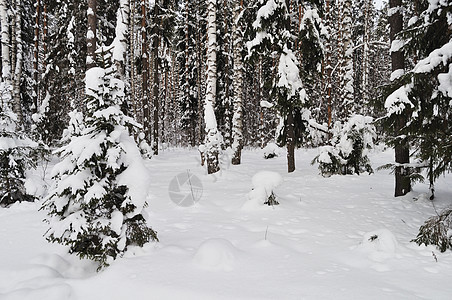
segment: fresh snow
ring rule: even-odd
[[[47,216],[40,208],[41,203],[18,203],[8,208],[0,208],[0,300],[34,300],[163,299],[411,299],[449,299],[452,292],[449,281],[452,274],[452,252],[441,253],[433,246],[420,246],[411,242],[426,219],[451,204],[452,195],[451,174],[438,179],[434,204],[423,195],[428,193],[428,184],[416,184],[413,192],[404,197],[393,198],[393,175],[386,171],[377,171],[372,175],[358,175],[322,177],[311,161],[318,153],[318,149],[299,149],[296,154],[297,170],[288,175],[285,156],[264,160],[262,150],[244,149],[241,165],[233,166],[223,162],[222,172],[210,175],[200,166],[198,149],[168,149],[155,156],[137,174],[128,174],[130,183],[136,180],[144,191],[148,189],[146,213],[151,226],[158,231],[159,243],[146,244],[143,248],[130,247],[124,256],[114,261],[102,272],[96,274],[97,265],[67,254],[67,249],[60,245],[47,243],[43,235],[49,226],[41,221]],[[204,187],[203,198],[192,207],[177,207],[169,198],[168,185],[176,175],[187,170],[201,180]],[[247,210],[242,209],[253,186],[253,175],[278,173],[283,180],[275,190],[280,206],[261,205]],[[369,156],[374,169],[393,160],[393,150],[371,152]],[[36,185],[52,181],[48,178],[40,178],[47,166],[41,165],[35,172]],[[115,230],[119,230],[119,215],[110,220]],[[148,169],[150,178],[145,184],[142,180],[144,169]]]

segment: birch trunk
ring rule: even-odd
[[[208,8],[207,51],[207,69],[206,92],[206,96],[204,106],[204,110],[205,130],[206,134],[205,139],[205,156],[207,164],[207,168],[208,174],[216,173],[220,170],[218,158],[221,140],[221,137],[217,127],[217,123],[214,111],[216,92],[216,75],[217,71],[216,62],[216,50],[217,46],[216,35],[216,0],[208,0]]]
[[[243,145],[243,128],[242,119],[243,113],[242,109],[243,83],[243,71],[242,52],[243,44],[242,31],[239,24],[241,20],[239,20],[243,4],[243,0],[241,0],[239,4],[236,4],[234,12],[233,33],[234,33],[233,50],[234,48],[233,57],[234,75],[233,82],[233,93],[234,91],[233,106],[234,112],[232,122],[232,140],[233,138],[232,147],[233,151],[232,164],[237,165],[241,163],[241,152]]]

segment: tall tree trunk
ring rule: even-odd
[[[153,30],[152,35],[153,41],[152,45],[153,69],[153,123],[153,151],[154,155],[158,155],[159,149],[159,99],[160,101],[159,92],[160,87],[159,82],[159,42],[160,38],[159,33],[159,7],[157,3],[154,3],[154,7]]]
[[[22,21],[21,19],[22,9],[21,0],[15,0],[15,40],[14,40],[16,52],[15,66],[14,71],[13,94],[13,100],[14,106],[13,110],[18,117],[18,123],[22,125],[23,120],[21,104],[21,99],[20,86],[22,74],[23,55],[22,38],[22,34],[21,25]]]
[[[221,137],[217,127],[217,123],[214,111],[216,92],[217,67],[216,66],[216,50],[217,46],[216,35],[216,0],[208,0],[208,13],[207,46],[208,44],[207,53],[207,71],[206,96],[204,106],[204,114],[206,134],[205,141],[205,154],[207,165],[208,174],[216,173],[220,168],[218,159]]]
[[[146,14],[146,0],[141,0],[141,29],[142,41],[141,47],[142,55],[141,59],[142,65],[142,96],[143,118],[143,125],[144,129],[145,137],[148,142],[150,141],[150,120],[149,97],[149,89],[148,85],[149,75],[149,66],[147,45]]]
[[[326,74],[326,93],[327,115],[327,119],[328,131],[330,134],[330,138],[331,138],[332,114],[332,84],[331,75],[332,71],[331,58],[331,41],[327,41],[326,44],[325,57],[326,55],[326,68],[325,66]],[[331,0],[326,0],[326,11],[325,15],[327,26],[331,26]]]
[[[38,112],[38,106],[39,84],[39,37],[40,15],[40,9],[41,7],[40,0],[36,0],[35,5],[35,13],[34,36],[34,46],[33,77],[33,104],[34,112]]]
[[[232,137],[233,139],[232,148],[234,152],[232,159],[232,164],[237,165],[241,163],[241,152],[243,145],[242,119],[243,115],[242,108],[243,84],[243,74],[242,51],[243,46],[242,39],[242,31],[239,20],[243,5],[243,0],[236,4],[234,12],[233,29],[234,36],[233,45],[234,50],[233,55],[234,70],[233,89],[234,96],[233,101],[233,106],[234,112],[232,122]]]
[[[95,55],[96,57],[96,47],[97,39],[96,41],[97,22],[97,18],[96,14],[97,8],[97,0],[88,0],[88,9],[87,13],[88,27],[86,39],[87,41],[87,51],[86,66],[87,70],[91,68],[96,66]]]
[[[401,139],[396,137],[400,134],[400,130],[406,125],[407,120],[405,114],[399,114],[396,121],[395,128],[396,141],[395,148],[395,160],[396,164],[404,164],[409,163],[409,146],[406,138]],[[402,8],[402,0],[389,0],[390,9],[394,12],[389,16],[390,32],[391,43],[396,40],[396,35],[403,30],[403,17],[401,12]],[[407,169],[400,165],[395,168],[395,197],[402,196],[408,193],[411,189],[411,183],[407,173]],[[395,52],[391,52],[392,70],[394,72],[400,73],[404,71],[404,54],[400,51]]]
[[[133,1],[129,1],[129,54],[130,80],[131,98],[134,116],[136,117],[138,116],[136,98],[135,72],[135,40],[134,36],[135,26],[135,1],[131,0]]]
[[[127,33],[129,22],[129,0],[120,0],[120,5],[117,12],[116,19],[116,26],[115,47],[113,50],[113,60],[115,64],[119,75],[122,81],[126,82],[126,52],[128,48],[128,31]]]
[[[293,112],[291,111],[290,110],[287,116],[285,127],[286,133],[287,142],[286,140],[287,146],[287,153],[288,169],[288,173],[294,172],[295,170],[295,128],[294,123]]]

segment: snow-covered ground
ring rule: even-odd
[[[427,193],[427,186],[420,184],[406,197],[394,199],[393,194],[393,176],[386,171],[379,171],[372,175],[320,177],[316,166],[311,166],[310,162],[318,153],[318,149],[297,151],[297,172],[287,175],[285,156],[264,160],[261,150],[248,150],[243,153],[242,166],[230,166],[224,158],[221,174],[207,175],[200,165],[197,150],[165,150],[148,164],[153,173],[147,209],[150,225],[157,231],[160,242],[133,249],[102,272],[95,273],[96,266],[67,254],[63,246],[47,243],[43,237],[48,225],[42,222],[46,213],[38,210],[41,203],[23,203],[0,209],[0,300],[17,299],[50,300],[73,299],[82,300],[97,299],[451,299],[452,253],[441,253],[433,247],[419,246],[409,241],[416,236],[419,227],[427,218],[435,214],[435,208],[423,193]],[[202,181],[203,191],[200,201],[189,207],[178,206],[169,199],[168,186],[175,176],[188,170]],[[279,173],[284,179],[274,190],[280,205],[272,207],[246,204],[253,186],[252,177],[261,170]],[[452,175],[438,179],[435,207],[440,210],[452,203]],[[374,167],[392,161],[393,151],[373,153],[370,157]]]

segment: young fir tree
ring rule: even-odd
[[[70,253],[74,253],[81,258],[86,258],[99,262],[99,270],[124,253],[129,245],[141,246],[150,241],[157,240],[156,233],[147,224],[143,214],[147,192],[144,187],[148,185],[149,175],[131,132],[132,128],[138,126],[132,118],[126,116],[122,110],[125,101],[124,84],[117,76],[117,71],[111,60],[111,51],[101,48],[101,52],[96,53],[96,57],[102,59],[101,67],[91,67],[86,73],[87,110],[82,126],[78,125],[68,144],[62,147],[58,151],[62,158],[61,162],[55,166],[53,173],[56,183],[43,206],[48,211],[50,228],[46,234],[47,240],[69,246]],[[80,121],[75,120],[70,124],[78,124]]]
[[[38,145],[20,132],[20,127],[17,116],[10,107],[11,101],[10,86],[1,81],[0,86],[0,100],[2,104],[0,108],[0,206],[8,206],[16,202],[27,201],[34,201],[35,197],[27,193],[25,187],[25,182],[26,178],[25,173],[28,168],[34,167],[33,154]]]

